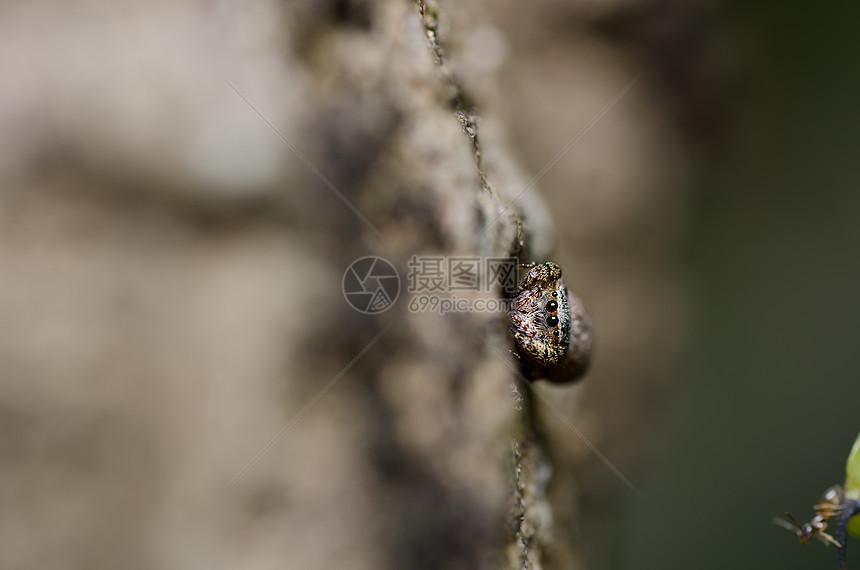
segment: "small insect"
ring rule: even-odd
[[[554,382],[566,382],[574,380],[583,375],[589,365],[593,343],[592,325],[581,299],[570,293],[562,280],[562,270],[555,262],[517,266],[530,269],[519,284],[507,316],[510,330],[516,345],[515,355],[519,358],[523,371],[529,379],[544,378]]]
[[[860,490],[860,436],[858,436],[848,457],[844,487],[836,485],[826,490],[819,503],[814,506],[815,515],[809,523],[802,525],[788,513],[784,514],[791,522],[775,518],[774,522],[795,533],[798,537],[801,543],[806,543],[814,537],[827,544],[836,545],[836,556],[839,570],[846,570],[846,555],[848,535],[860,538]],[[832,525],[832,533],[827,533],[828,525]]]
[[[801,544],[805,544],[813,538],[817,538],[826,544],[832,544],[841,549],[843,545],[827,532],[828,521],[839,514],[844,508],[844,494],[841,486],[836,485],[826,490],[819,503],[813,507],[816,513],[810,522],[802,525],[790,514],[786,512],[785,516],[792,522],[777,518],[773,519],[775,523],[795,533],[798,537]]]

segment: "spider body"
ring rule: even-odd
[[[528,271],[519,284],[507,315],[509,328],[516,344],[515,354],[521,362],[523,371],[529,379],[545,378],[555,382],[565,382],[575,380],[585,372],[590,360],[593,342],[591,322],[580,299],[569,292],[562,279],[562,271],[558,264],[550,262],[539,264],[527,265]]]

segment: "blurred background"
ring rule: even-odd
[[[306,1],[68,4],[7,2],[0,6],[0,385],[0,566],[15,568],[264,568],[477,568],[472,545],[497,545],[509,495],[507,475],[486,466],[508,465],[509,368],[458,332],[491,320],[365,319],[342,304],[342,267],[367,252],[386,256],[400,268],[415,251],[466,252],[475,230],[462,216],[479,192],[467,141],[455,120],[411,2]],[[487,178],[502,195],[513,196],[538,172],[541,180],[520,201],[536,236],[589,307],[598,333],[593,370],[577,387],[538,386],[636,486],[631,490],[553,414],[538,410],[552,474],[547,492],[553,520],[541,557],[542,568],[833,568],[836,554],[817,542],[805,545],[770,520],[786,511],[807,522],[821,493],[844,478],[844,462],[858,431],[860,306],[860,194],[856,190],[860,125],[856,29],[860,8],[788,2],[509,0],[461,3],[450,0],[437,5],[447,67],[478,108]],[[339,373],[344,379],[245,475],[241,469]],[[356,203],[386,237],[383,244],[330,190],[333,184]],[[860,561],[860,544],[849,543],[848,560]],[[505,254],[500,239],[480,252]]]
[[[598,329],[598,355],[581,404],[594,442],[642,491],[637,497],[587,450],[581,451],[586,475],[578,495],[585,511],[579,527],[591,569],[835,567],[835,553],[819,543],[800,546],[793,535],[770,522],[787,510],[805,523],[823,490],[844,480],[845,458],[859,430],[860,366],[854,344],[860,331],[860,305],[854,299],[860,287],[860,194],[857,190],[860,78],[854,66],[860,46],[851,30],[859,10],[844,5],[815,8],[795,2],[546,2],[488,10],[511,39],[510,56],[500,72],[504,86],[498,96],[523,144],[520,154],[535,172],[634,77],[642,78],[541,180],[541,188],[555,215],[563,265],[577,270],[573,285],[590,303]]]

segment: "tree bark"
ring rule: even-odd
[[[0,346],[3,489],[1,566],[55,568],[541,568],[542,537],[553,517],[544,495],[550,469],[534,424],[530,389],[519,379],[501,312],[433,313],[410,310],[407,277],[412,256],[544,259],[551,240],[549,217],[534,191],[505,207],[527,183],[499,137],[485,132],[447,58],[437,6],[388,0],[198,5],[192,2],[116,7],[56,3],[3,8],[1,44],[24,60],[2,106],[0,225]],[[369,316],[351,309],[342,293],[345,270],[354,260],[371,254],[391,262],[401,277],[401,297],[386,311]],[[499,299],[497,289],[464,297]]]

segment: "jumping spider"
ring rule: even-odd
[[[528,272],[520,282],[507,315],[509,327],[515,341],[515,354],[520,361],[523,372],[530,379],[544,378],[554,382],[570,382],[582,376],[589,366],[593,342],[592,325],[580,298],[570,293],[562,280],[562,270],[556,263],[547,262],[540,264],[530,264],[517,267],[528,268]]]

